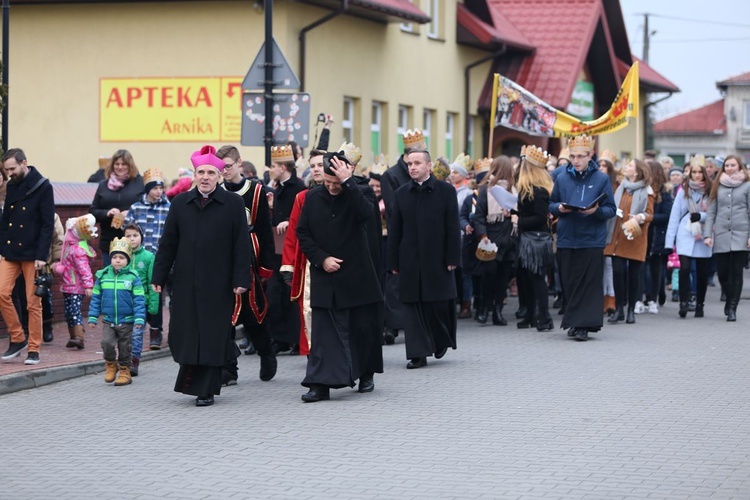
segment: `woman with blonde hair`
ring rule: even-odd
[[[641,295],[641,281],[643,265],[646,259],[648,227],[653,218],[653,211],[655,196],[650,184],[651,170],[644,161],[636,159],[629,162],[623,170],[625,176],[614,195],[618,215],[608,221],[609,240],[603,254],[612,257],[613,277],[615,293],[615,311],[607,321],[612,324],[624,320],[629,324],[635,323],[634,308]],[[627,306],[627,319],[624,312],[624,306]]]
[[[725,314],[730,322],[736,321],[736,312],[743,286],[743,274],[750,247],[750,181],[750,176],[741,158],[736,155],[728,155],[717,175],[716,180],[710,192],[709,203],[703,235],[705,244],[713,249],[717,265],[717,272],[722,289],[726,295]]]
[[[508,323],[502,315],[503,306],[515,258],[516,247],[514,238],[512,238],[513,225],[509,208],[503,208],[494,196],[489,196],[489,190],[494,188],[511,193],[513,189],[514,179],[513,163],[509,157],[502,155],[493,160],[488,174],[481,182],[477,199],[474,235],[479,243],[485,238],[497,246],[497,253],[493,261],[483,262],[482,283],[482,302],[475,320],[484,325],[488,319],[488,310],[492,307],[492,324],[504,326]]]
[[[518,198],[517,216],[520,235],[517,276],[519,281],[519,301],[526,314],[517,324],[517,328],[522,329],[531,327],[535,325],[538,331],[552,330],[555,326],[549,311],[546,277],[548,267],[552,265],[554,258],[550,228],[549,208],[549,197],[553,187],[552,179],[546,168],[547,156],[539,147],[527,146],[522,149],[521,162],[517,184]]]
[[[104,267],[110,264],[109,253],[110,242],[117,237],[123,237],[123,232],[121,228],[128,210],[132,204],[138,201],[144,190],[142,178],[130,152],[122,149],[115,152],[105,170],[105,179],[100,182],[91,205],[89,212],[94,216],[101,227],[99,245],[102,255]]]

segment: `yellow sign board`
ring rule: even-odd
[[[241,87],[242,77],[206,77],[188,78],[179,77],[175,78],[104,78],[100,80],[100,142],[210,142],[214,141],[239,142],[241,133],[242,91]]]

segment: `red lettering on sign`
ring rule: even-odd
[[[207,107],[212,107],[212,102],[211,104],[210,96],[206,87],[201,87],[198,93],[198,95],[195,101],[195,106],[197,107],[199,103],[203,102]]]
[[[109,108],[113,102],[117,107],[123,108],[123,103],[118,88],[114,87],[111,91],[105,108]]]
[[[144,90],[147,92],[148,106],[150,108],[154,107],[154,91],[158,88],[156,87],[144,87]]]
[[[127,107],[132,107],[133,101],[138,99],[142,96],[142,92],[140,88],[136,87],[127,87]]]
[[[174,87],[163,87],[161,90],[161,107],[168,108],[174,107],[171,101],[173,97],[171,93]]]
[[[183,88],[185,87],[177,87],[177,107],[194,107],[190,99],[188,94],[190,93],[191,87]]]

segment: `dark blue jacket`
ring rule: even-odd
[[[615,216],[616,208],[609,176],[599,171],[596,163],[592,158],[589,162],[587,169],[580,173],[576,172],[572,164],[564,172],[557,176],[551,196],[549,205],[550,213],[559,218],[557,224],[557,248],[605,248],[607,238],[607,220]],[[595,212],[588,216],[575,212],[562,214],[559,210],[560,203],[569,203],[585,207],[603,193],[605,197]]]

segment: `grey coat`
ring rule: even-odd
[[[734,188],[719,185],[718,189],[717,198],[709,205],[704,230],[704,237],[713,237],[713,253],[727,253],[731,251],[748,251],[748,238],[750,238],[750,182],[745,182]]]

